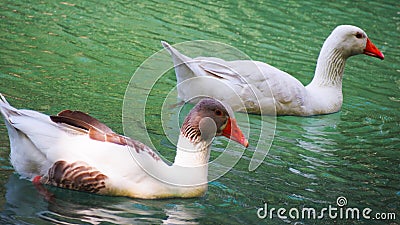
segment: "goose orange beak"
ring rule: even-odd
[[[228,121],[226,127],[223,129],[222,134],[224,136],[241,144],[246,147],[249,145],[248,140],[247,140],[238,126],[235,119],[228,118]]]
[[[369,39],[368,37],[367,39],[366,48],[365,48],[363,53],[370,56],[379,58],[379,59],[383,60],[384,58],[384,56],[380,51]]]

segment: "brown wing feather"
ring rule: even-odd
[[[85,131],[89,131],[90,127],[91,128],[90,124],[85,123],[87,122],[82,121],[72,118],[60,116],[50,116],[50,118],[53,122],[58,123],[64,123],[69,125],[75,127],[79,128]]]
[[[65,110],[61,112],[56,116],[50,116],[52,121],[58,123],[64,123],[74,127],[76,127],[87,131],[91,139],[100,141],[105,142],[110,142],[121,145],[126,145],[125,137],[117,134],[104,124],[100,122],[96,119],[82,112],[78,111]]]
[[[74,121],[79,121],[79,125],[84,126],[83,128],[85,128],[89,131],[89,128],[93,127],[105,133],[112,133],[113,131],[107,126],[96,119],[87,114],[80,111],[65,110],[57,114],[58,117],[67,118],[68,118]]]
[[[88,134],[91,139],[104,142],[108,142],[120,145],[129,146],[135,149],[136,153],[137,152],[143,151],[147,153],[156,160],[161,160],[158,156],[152,149],[145,145],[139,142],[118,134],[114,132],[108,127],[94,118],[82,112],[78,111],[64,110],[56,116],[50,116],[50,119],[54,122],[67,124],[71,126],[79,128],[83,130]]]
[[[56,161],[53,165],[48,171],[47,175],[43,176],[40,181],[41,183],[69,189],[88,192],[95,193],[104,193],[106,190],[106,182],[107,176],[103,174],[95,168],[90,166],[82,161],[71,163],[64,161]]]

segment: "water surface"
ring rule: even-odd
[[[210,40],[232,45],[256,60],[264,61],[293,75],[306,85],[312,78],[317,56],[324,40],[338,24],[352,24],[363,28],[374,43],[386,56],[384,61],[365,56],[352,57],[347,63],[343,82],[344,102],[342,110],[335,114],[302,118],[296,117],[278,117],[275,139],[267,157],[257,170],[249,173],[248,166],[253,152],[247,151],[235,167],[223,177],[211,183],[206,196],[193,199],[141,200],[100,196],[51,188],[56,198],[46,201],[28,181],[18,179],[8,160],[9,146],[5,125],[0,123],[0,221],[4,224],[45,224],[50,223],[93,224],[182,223],[251,224],[271,222],[276,224],[301,222],[307,224],[350,223],[345,220],[282,220],[277,218],[260,220],[257,216],[257,209],[267,202],[270,207],[298,208],[309,207],[321,208],[336,204],[338,196],[345,196],[350,207],[371,208],[375,213],[395,212],[400,218],[400,139],[400,90],[400,34],[400,4],[396,1],[357,2],[352,1],[328,2],[227,1],[215,3],[182,1],[150,1],[144,2],[120,1],[3,1],[0,5],[0,90],[14,106],[54,114],[66,108],[82,110],[103,121],[117,132],[122,132],[121,113],[124,93],[134,71],[150,56],[161,49],[160,40],[166,40],[172,44],[193,40]],[[159,151],[169,159],[173,159],[174,150],[158,125],[160,118],[155,114],[148,117],[151,137]],[[160,84],[160,95],[176,82],[171,70]],[[361,224],[400,222],[394,221],[353,220],[349,222]],[[226,141],[218,138],[213,156],[217,155]],[[250,123],[259,123],[259,117],[250,116]],[[150,106],[158,104],[156,96]],[[258,142],[250,136],[250,143]]]

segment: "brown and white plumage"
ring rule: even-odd
[[[10,157],[12,165],[21,176],[37,183],[51,185],[76,190],[100,194],[141,198],[194,197],[203,195],[207,189],[207,164],[210,152],[210,143],[215,135],[223,135],[236,141],[247,147],[248,143],[241,132],[232,116],[226,109],[224,105],[213,99],[205,99],[198,103],[191,111],[184,122],[178,142],[177,155],[173,165],[168,165],[150,148],[136,140],[117,134],[101,122],[82,112],[67,110],[61,112],[55,116],[48,116],[32,110],[20,110],[13,107],[7,102],[4,96],[0,94],[0,111],[4,118],[9,135],[11,150]]]
[[[37,177],[37,183],[41,183],[74,190],[89,192],[94,193],[107,193],[107,188],[106,184],[108,177],[95,168],[82,161],[78,161],[71,163],[66,161],[60,160],[53,163],[53,164],[45,175]]]
[[[363,54],[383,59],[383,55],[371,42],[364,31],[358,27],[347,25],[341,25],[334,29],[323,45],[318,60],[313,81],[306,86],[289,74],[263,62],[247,60],[226,61],[222,59],[211,57],[199,57],[191,58],[184,55],[166,42],[162,42],[163,46],[171,55],[174,63],[178,86],[178,96],[185,101],[197,96],[207,96],[216,98],[226,102],[236,111],[246,111],[252,113],[287,115],[294,115],[305,116],[337,112],[342,106],[342,78],[346,59],[354,55]]]

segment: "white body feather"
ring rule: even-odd
[[[193,155],[189,157],[190,166],[201,166],[196,168],[186,168],[179,164],[179,159],[176,165],[167,165],[162,159],[157,160],[146,152],[122,145],[94,140],[68,125],[52,122],[48,116],[38,112],[29,110],[18,110],[10,105],[1,94],[0,107],[9,135],[11,150],[10,156],[11,162],[16,171],[23,177],[31,180],[37,176],[44,176],[54,163],[61,160],[73,163],[80,161],[84,162],[107,176],[106,185],[108,190],[103,194],[145,198],[188,197],[194,197],[203,195],[207,189],[207,168],[204,164],[204,157],[208,160],[208,156],[193,156],[200,153],[193,149]],[[185,137],[179,136],[178,147],[184,143],[184,148],[205,148],[201,144],[188,146],[189,141]]]
[[[264,114],[295,115],[304,116],[333,113],[340,110],[343,102],[342,91],[342,78],[346,59],[353,55],[362,54],[367,45],[367,36],[360,28],[348,25],[343,25],[337,27],[327,39],[322,48],[319,56],[313,81],[305,87],[302,83],[287,73],[267,64],[262,62],[246,60],[226,61],[222,59],[210,57],[201,57],[191,58],[182,54],[166,42],[162,42],[163,46],[171,55],[174,63],[178,86],[178,93],[180,98],[187,101],[197,96],[211,96],[226,102],[236,111],[246,111],[252,113]],[[383,54],[376,49],[378,55],[367,54],[383,59]],[[361,38],[354,36],[360,32]]]

